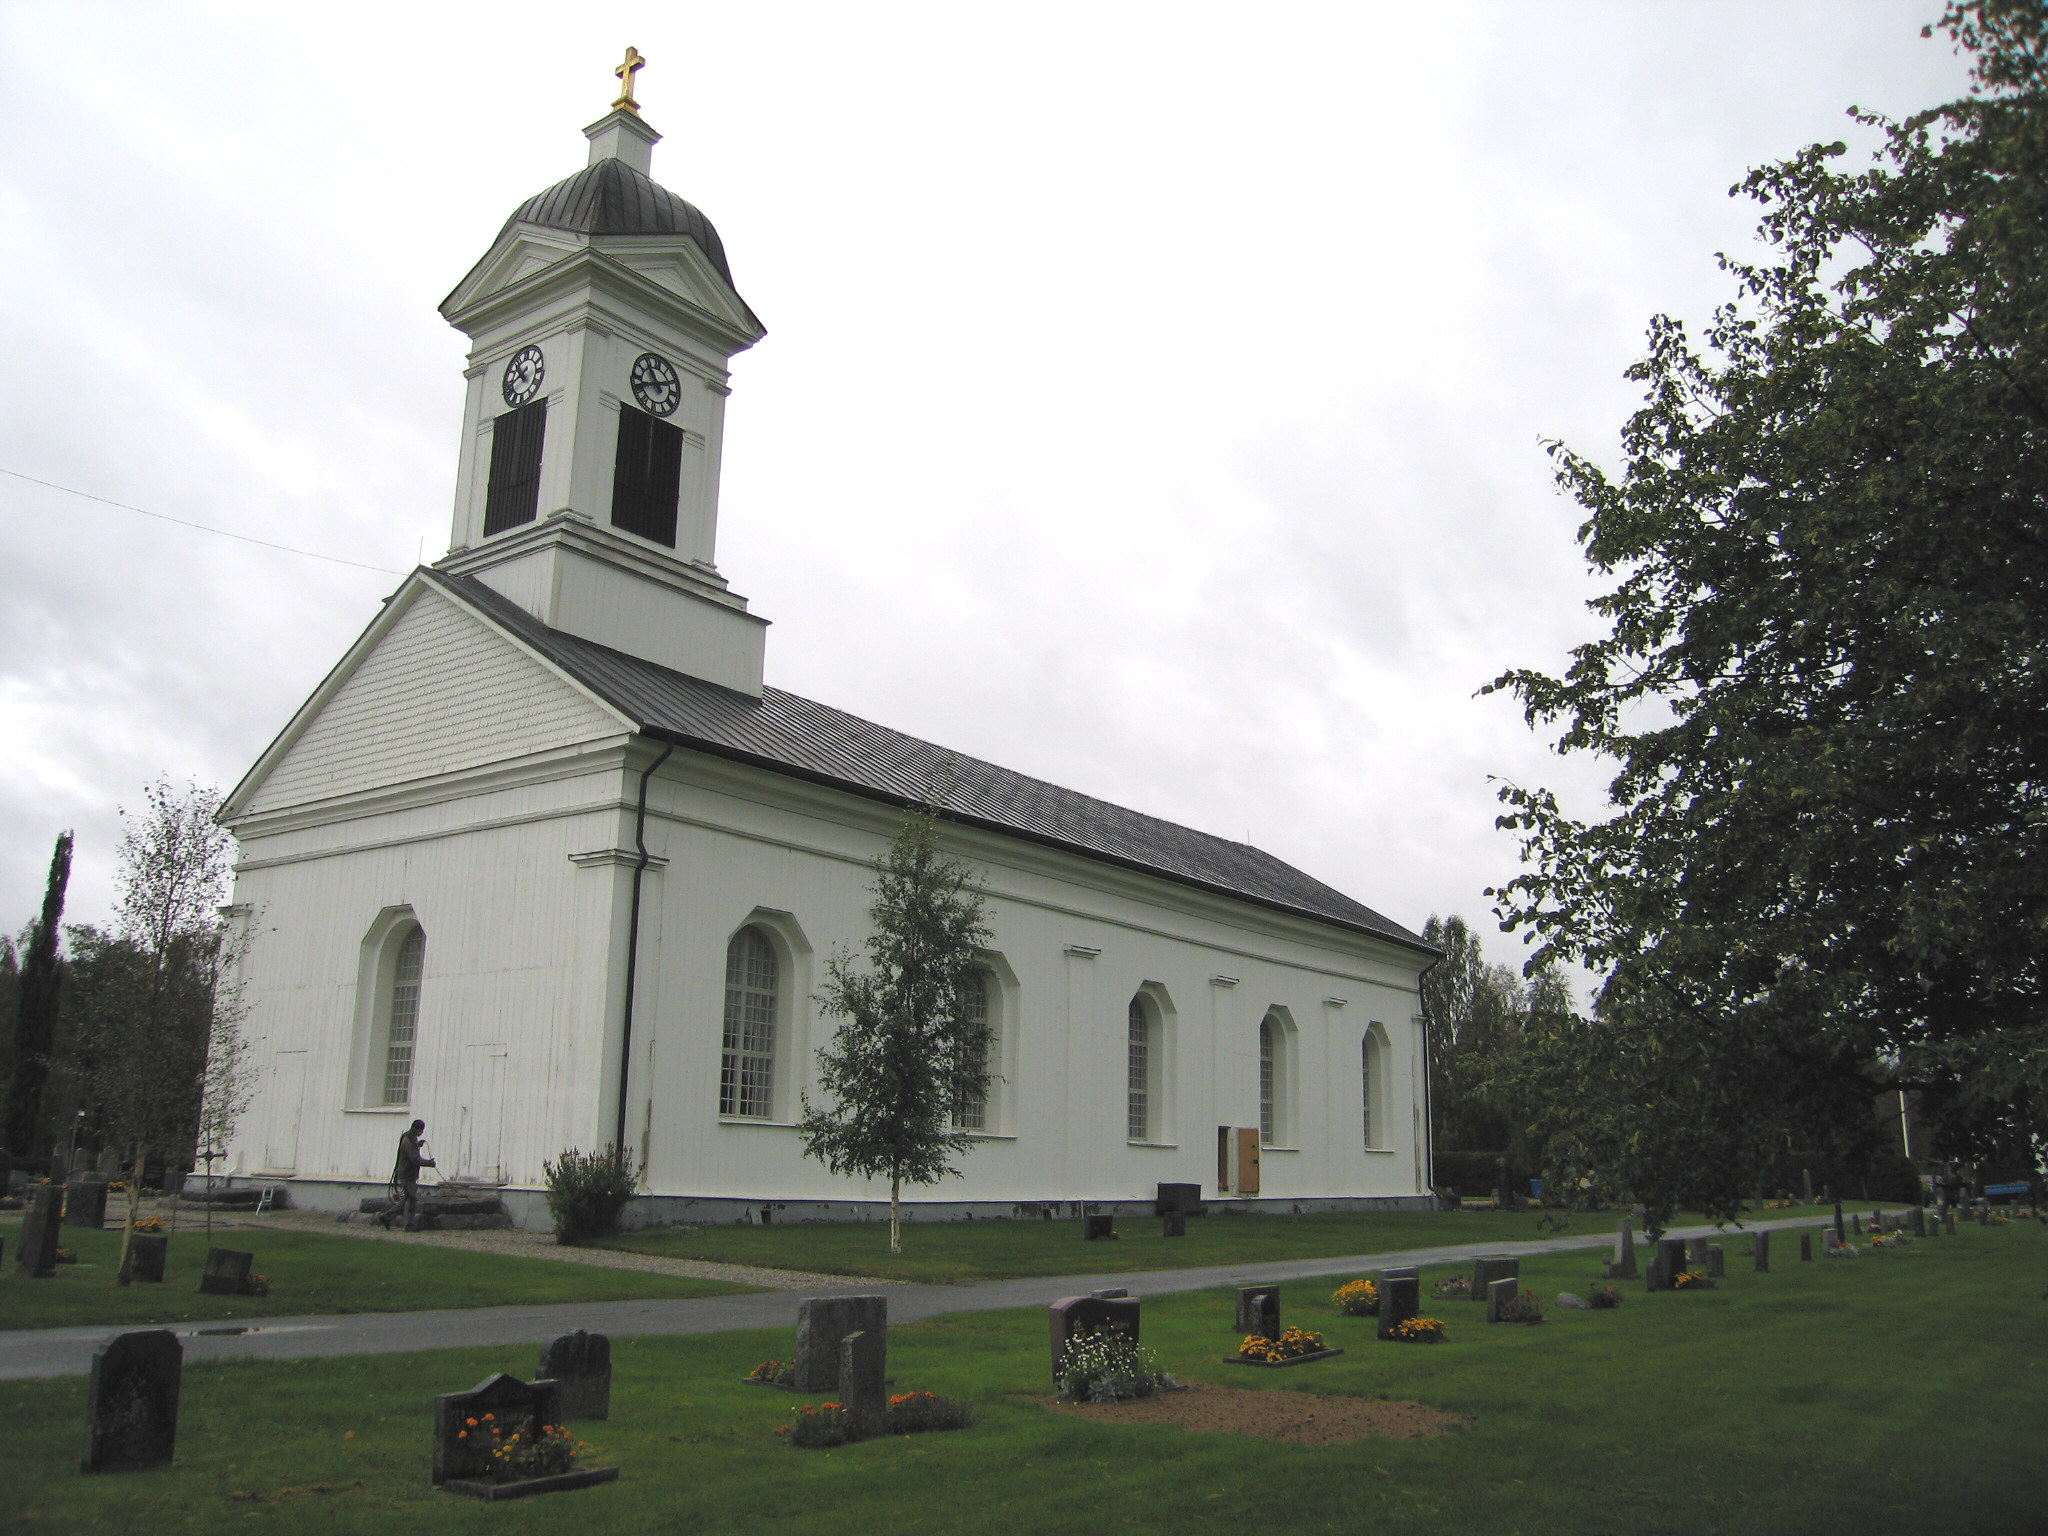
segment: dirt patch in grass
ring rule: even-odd
[[[1228,1432],[1313,1446],[1339,1445],[1369,1438],[1419,1438],[1462,1431],[1473,1422],[1471,1417],[1413,1402],[1324,1395],[1288,1390],[1254,1390],[1190,1383],[1188,1390],[1111,1404],[1079,1404],[1040,1399],[1059,1412],[1108,1423],[1176,1423],[1192,1433]]]

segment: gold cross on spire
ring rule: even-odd
[[[623,81],[621,95],[611,104],[614,110],[622,109],[638,115],[639,109],[634,97],[635,75],[647,62],[632,45],[627,47],[623,63],[612,72]]]

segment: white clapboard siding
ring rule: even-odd
[[[438,593],[423,592],[308,725],[257,791],[248,809],[263,812],[464,770],[616,734],[625,723]]]

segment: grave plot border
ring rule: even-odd
[[[619,1478],[620,1468],[611,1467],[578,1470],[544,1477],[500,1483],[479,1479],[448,1479],[438,1486],[443,1490],[491,1502],[520,1498],[558,1491],[566,1491],[613,1482]]]
[[[1221,1357],[1223,1363],[1262,1369],[1282,1369],[1326,1359],[1344,1354],[1345,1350],[1340,1347],[1330,1347],[1319,1351],[1292,1357],[1276,1362],[1237,1356]]]

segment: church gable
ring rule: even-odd
[[[230,811],[261,813],[484,766],[616,734],[633,727],[469,611],[429,588],[418,588],[380,634],[373,630],[354,657],[325,685],[233,798]]]

